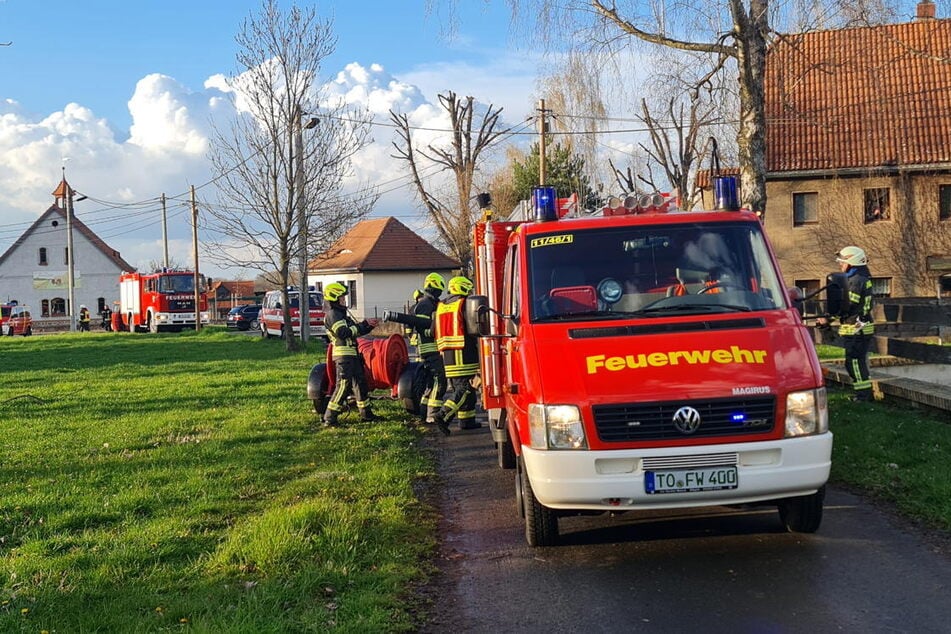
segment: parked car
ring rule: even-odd
[[[28,336],[32,335],[32,317],[28,307],[14,304],[5,304],[0,306],[0,334],[9,336],[18,335]]]
[[[226,328],[246,331],[250,329],[257,330],[259,326],[258,318],[261,308],[261,304],[249,304],[235,307],[230,310],[226,317]]]
[[[284,323],[281,302],[282,294],[280,290],[273,290],[266,293],[263,301],[260,319],[260,329],[263,337],[284,337]],[[310,332],[311,336],[325,336],[324,313],[322,309],[323,297],[319,291],[311,290],[308,294],[308,305]],[[290,289],[288,293],[290,304],[291,325],[295,334],[300,337],[300,292],[296,289]]]

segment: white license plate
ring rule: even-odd
[[[644,481],[646,494],[653,494],[691,492],[730,489],[737,489],[738,481],[737,467],[733,466],[722,466],[681,470],[646,471]]]

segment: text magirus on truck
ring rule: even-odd
[[[758,215],[748,210],[681,211],[672,197],[660,195],[618,197],[616,203],[595,214],[559,212],[553,188],[536,188],[533,194],[534,219],[477,222],[474,239],[476,294],[466,300],[466,327],[481,334],[482,394],[501,468],[515,468],[516,495],[529,545],[554,545],[559,539],[559,518],[567,515],[745,504],[773,504],[788,531],[812,532],[819,528],[832,447],[823,377],[809,333],[786,286]],[[734,191],[723,200],[739,200]]]

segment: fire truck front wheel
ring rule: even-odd
[[[521,498],[523,515],[525,522],[525,528],[526,540],[531,547],[555,546],[559,538],[557,512],[539,503],[535,497],[523,461],[519,457],[518,462],[518,474],[520,486],[517,487],[517,495]]]
[[[821,523],[823,512],[825,490],[824,486],[815,493],[811,495],[785,499],[778,502],[778,508],[781,520],[787,531],[799,533],[813,533],[817,531]]]
[[[148,314],[147,328],[150,333],[155,334],[159,333],[159,327],[157,322],[152,313]]]

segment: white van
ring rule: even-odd
[[[266,292],[258,318],[262,336],[267,338],[274,337],[284,337],[284,321],[282,303],[282,293],[279,289]],[[310,336],[324,336],[326,332],[324,321],[325,314],[322,308],[323,298],[321,293],[316,291],[309,291]],[[288,290],[288,297],[290,302],[291,324],[295,334],[300,337],[300,292],[296,289]]]

